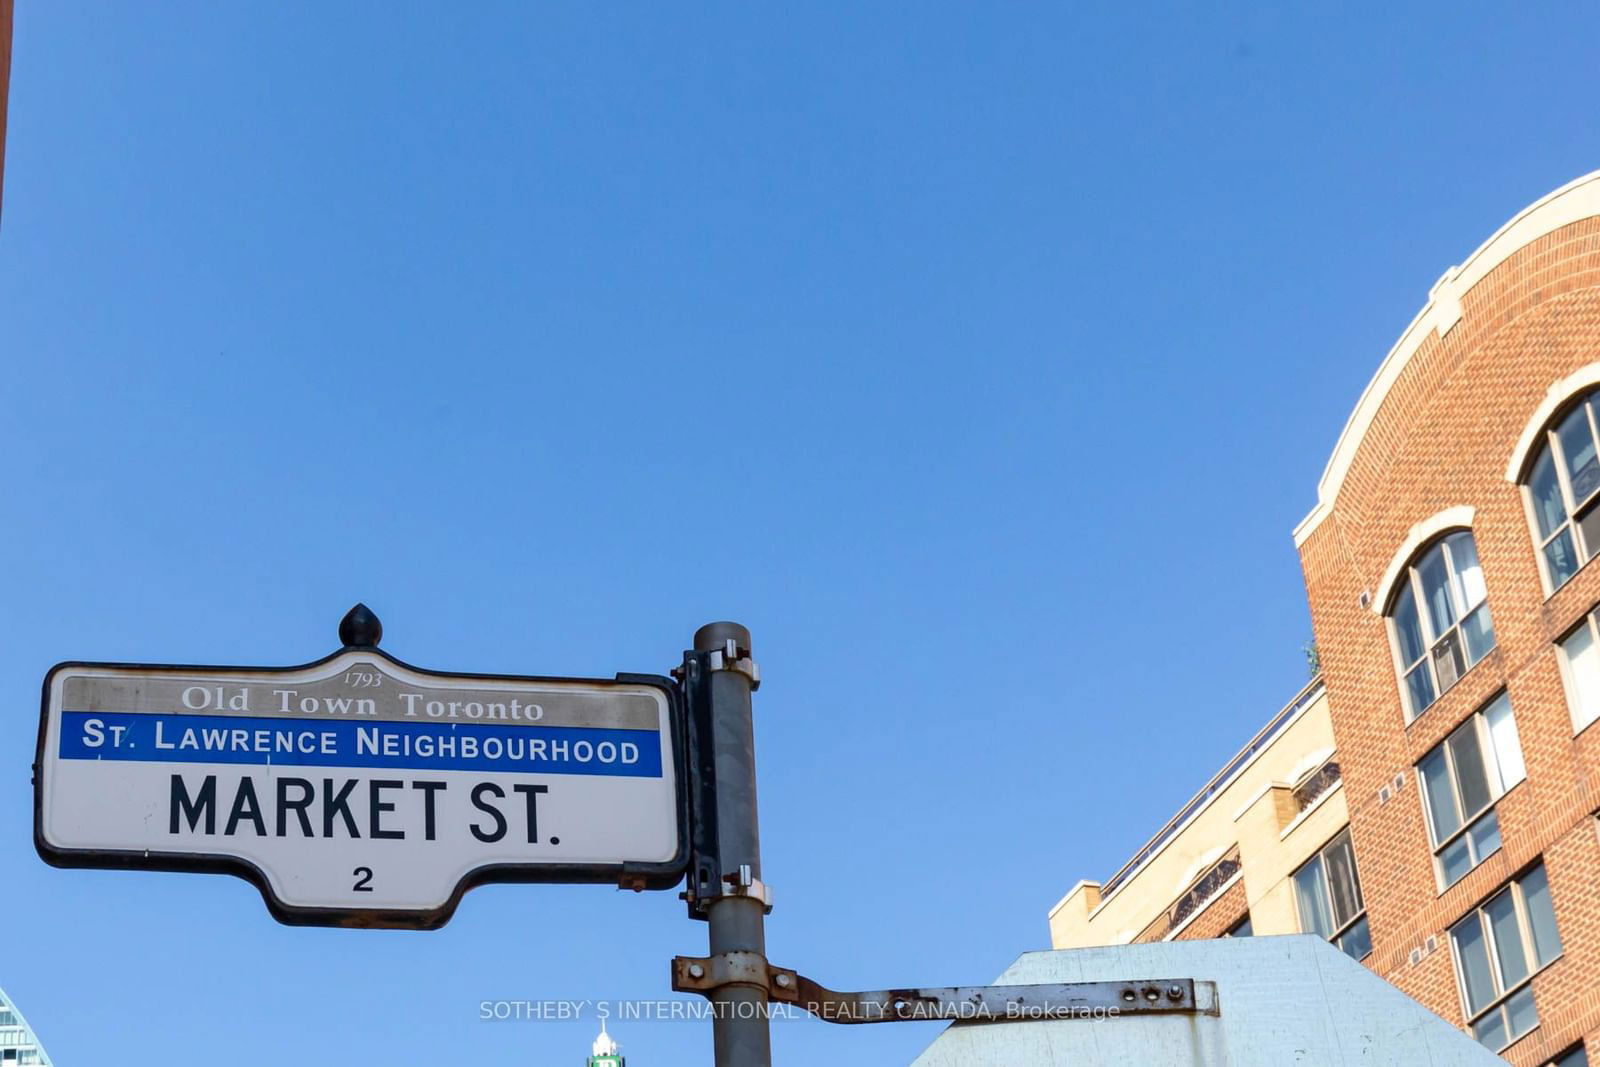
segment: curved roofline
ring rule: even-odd
[[[1600,214],[1600,171],[1594,171],[1567,184],[1526,207],[1492,235],[1461,266],[1448,268],[1430,291],[1429,300],[1395,343],[1367,386],[1342,431],[1320,481],[1317,504],[1293,531],[1298,548],[1329,514],[1361,442],[1388,393],[1431,330],[1442,339],[1461,318],[1461,297],[1479,281],[1525,245],[1574,222]]]
[[[15,1015],[28,1043],[32,1044],[39,1054],[38,1067],[51,1067],[52,1061],[36,1033],[28,1023],[25,1016],[12,1000],[0,988],[0,1007],[8,1008]]]

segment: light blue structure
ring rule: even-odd
[[[50,1067],[52,1062],[21,1014],[6,995],[4,990],[0,990],[0,1064],[9,1067],[14,1063],[20,1067]]]
[[[1377,1065],[1426,1065],[1433,1067],[1504,1067],[1504,1061],[1319,937],[1294,935],[1166,942],[1024,954],[995,981],[997,985],[1190,978],[1215,984],[1217,1013],[951,1025],[914,1062],[913,1067],[1020,1067],[1049,1064],[1076,1067],[1126,1067],[1131,1064],[1167,1067],[1373,1067]]]

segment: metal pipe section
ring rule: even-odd
[[[735,872],[746,866],[755,880],[761,880],[761,869],[750,676],[732,668],[712,672],[709,681],[716,790],[718,854],[723,872]],[[716,1067],[771,1067],[769,996],[765,985],[731,984],[712,990],[714,1051]],[[765,958],[764,907],[760,898],[729,894],[730,886],[722,885],[707,907],[710,955],[745,951]],[[694,650],[703,653],[726,649],[731,640],[739,656],[750,656],[751,636],[744,626],[730,622],[714,622],[700,628],[694,635]]]

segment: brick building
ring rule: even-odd
[[[1600,679],[1600,569],[1585,566],[1600,549],[1600,172],[1554,192],[1517,215],[1458,267],[1448,269],[1358,402],[1320,482],[1317,505],[1296,530],[1322,672],[1322,704],[1336,750],[1314,769],[1321,744],[1284,737],[1280,756],[1241,754],[1230,780],[1259,779],[1226,815],[1206,817],[1234,787],[1216,781],[1107,885],[1080,883],[1051,914],[1056,946],[1217,934],[1246,920],[1256,934],[1307,928],[1329,936],[1411,996],[1522,1067],[1586,1064],[1584,1041],[1600,1056]],[[1232,849],[1238,869],[1185,887],[1162,856],[1227,855]],[[1290,799],[1317,773],[1338,800],[1310,833]],[[1263,789],[1283,847],[1262,849],[1271,826],[1250,828],[1250,799]],[[1284,867],[1311,856],[1285,878]]]

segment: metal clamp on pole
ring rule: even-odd
[[[748,647],[741,647],[735,637],[728,637],[720,648],[707,650],[706,667],[707,672],[734,671],[743,674],[749,679],[751,692],[757,691],[760,685],[760,674],[759,667],[754,660]]]
[[[761,954],[746,952],[731,952],[709,957],[675,957],[673,961],[672,989],[679,992],[696,992],[709,996],[713,991],[728,986],[743,985],[763,989],[773,999],[782,999],[780,992],[794,990],[801,980],[794,971],[772,966]]]
[[[741,864],[735,872],[725,875],[723,881],[729,888],[723,895],[753,898],[761,902],[764,914],[770,914],[773,909],[773,897],[772,888],[753,876],[749,864]]]

